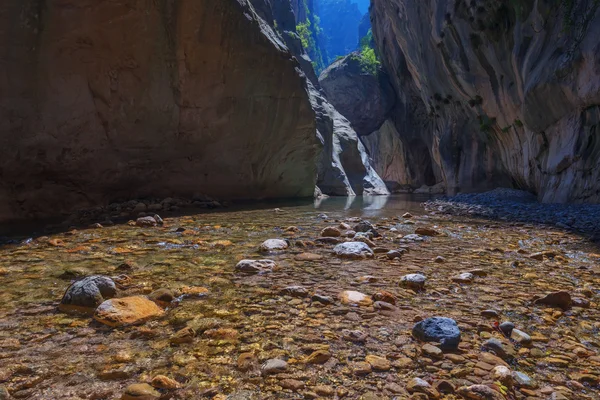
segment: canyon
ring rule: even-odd
[[[0,221],[33,220],[139,198],[194,197],[206,195],[228,200],[311,197],[315,192],[330,195],[385,195],[393,192],[454,193],[486,190],[501,186],[528,190],[545,202],[597,202],[600,198],[600,132],[600,12],[594,0],[500,1],[441,1],[373,0],[368,15],[359,16],[367,4],[336,0],[166,0],[149,3],[132,0],[108,1],[28,0],[4,2],[0,7],[0,40],[5,50],[0,54],[0,135],[2,142],[0,169]],[[360,65],[360,39],[372,27],[370,42],[379,58],[377,71],[367,71]],[[327,42],[355,52],[333,60],[327,50]],[[336,25],[350,39],[334,36]]]

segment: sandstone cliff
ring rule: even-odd
[[[600,2],[593,0],[466,1],[456,0],[414,1],[410,0],[373,0],[371,13],[374,36],[385,67],[399,96],[414,92],[427,107],[433,129],[421,136],[430,154],[437,181],[442,178],[450,193],[460,190],[466,191],[507,184],[532,191],[543,201],[600,201],[600,49]]]

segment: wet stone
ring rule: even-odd
[[[461,283],[465,284],[472,283],[474,279],[474,275],[471,273],[465,272],[467,273],[462,273],[452,278],[452,281],[457,283]]]
[[[121,398],[123,400],[153,400],[161,398],[161,394],[151,386],[145,383],[139,383],[130,385],[126,388]]]
[[[342,258],[357,259],[372,257],[374,253],[368,245],[362,242],[347,242],[336,245],[334,249],[334,252],[337,256]]]
[[[526,346],[531,344],[532,342],[532,338],[526,333],[522,331],[517,329],[513,329],[511,335],[510,334],[511,339],[520,344]]]
[[[515,325],[511,322],[508,321],[501,323],[499,326],[500,331],[504,333],[505,335],[510,336],[515,327]]]
[[[496,355],[504,360],[509,360],[513,358],[516,354],[514,347],[511,345],[502,343],[499,339],[492,338],[484,342],[482,346],[484,350],[490,351],[496,354]]]
[[[422,290],[424,287],[427,279],[424,275],[420,274],[409,274],[402,277],[400,281],[401,286],[416,290]]]
[[[431,399],[440,399],[440,393],[426,381],[420,378],[413,378],[407,383],[406,388],[410,393],[422,393],[426,395]]]
[[[308,297],[309,293],[307,289],[301,286],[289,286],[283,289],[282,289],[280,293],[284,295],[301,298]]]
[[[170,378],[164,375],[158,375],[152,378],[151,385],[154,387],[159,389],[172,390],[179,388],[179,383],[173,379]]]
[[[391,260],[401,258],[404,253],[405,252],[403,252],[399,250],[391,250],[386,253],[386,257]]]
[[[270,359],[261,365],[261,371],[263,375],[268,375],[277,374],[286,371],[288,367],[288,363],[286,361],[279,359]]]
[[[115,299],[111,299],[104,302],[97,308],[94,314],[94,319],[99,322],[112,327],[118,327],[143,323],[150,319],[159,317],[163,315],[164,311],[153,302],[144,297],[138,296]]]
[[[467,399],[480,400],[505,400],[505,397],[501,393],[496,391],[488,386],[484,385],[473,385],[469,386],[464,386],[457,389],[457,393]]]
[[[146,217],[141,217],[136,220],[136,226],[145,228],[150,227],[154,227],[158,225],[160,223],[152,216],[144,216]]]
[[[557,307],[564,309],[570,308],[572,304],[572,300],[570,294],[564,290],[559,292],[555,292],[548,294],[545,296],[534,301],[534,303],[537,304],[552,306]]]
[[[458,347],[461,339],[461,333],[456,322],[452,319],[444,317],[432,317],[419,322],[413,327],[412,334],[417,339],[424,342],[437,342],[441,344],[442,349],[454,349]]]
[[[97,307],[105,300],[115,297],[117,293],[117,289],[115,283],[111,278],[104,276],[90,276],[74,283],[68,288],[63,297],[59,306],[60,311],[78,311],[91,313]]]
[[[480,314],[485,317],[490,318],[497,318],[499,317],[499,313],[497,311],[493,310],[482,310]]]
[[[367,306],[372,305],[373,301],[371,297],[366,295],[363,293],[356,291],[344,291],[339,296],[340,300],[343,304],[352,305]]]
[[[240,261],[236,264],[235,271],[250,274],[261,274],[265,273],[272,272],[276,266],[276,264],[273,260],[265,259],[253,260],[249,259],[245,259]]]
[[[391,367],[391,363],[386,359],[382,357],[375,355],[367,355],[365,359],[365,361],[371,365],[372,370],[380,372],[388,371]]]
[[[533,380],[532,378],[531,378],[527,375],[521,372],[515,371],[512,374],[512,376],[516,386],[524,388],[533,389],[535,389],[537,386]]]
[[[332,297],[327,296],[318,294],[314,294],[311,298],[311,301],[316,302],[327,305],[332,304],[333,304],[334,300]]]
[[[281,239],[266,239],[259,247],[259,251],[265,253],[281,251],[287,249],[289,246],[289,242],[285,240]]]
[[[432,228],[426,227],[417,227],[419,228],[415,229],[415,234],[423,236],[436,236],[440,234],[438,231]]]
[[[326,227],[321,231],[320,236],[325,237],[339,237],[341,236],[341,232],[338,228],[334,227]]]

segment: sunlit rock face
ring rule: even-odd
[[[10,1],[0,4],[1,77],[0,82],[0,117],[1,147],[0,220],[46,216],[107,203],[118,198],[185,196],[203,193],[223,198],[312,197],[316,178],[316,161],[320,148],[316,135],[315,120],[303,74],[278,35],[256,15],[248,0],[188,0],[155,2],[125,1]]]
[[[436,176],[443,179],[449,192],[466,191],[501,185],[510,185],[536,192],[540,200],[551,202],[600,202],[600,106],[600,12],[598,3],[584,0],[570,2],[555,0],[514,2],[510,1],[447,1],[373,0],[371,15],[375,39],[385,67],[397,92],[406,94],[410,85],[426,106],[432,131],[421,139],[427,146]]]

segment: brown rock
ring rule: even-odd
[[[365,361],[371,365],[371,367],[374,371],[378,371],[381,372],[390,370],[391,366],[391,363],[385,358],[375,355],[368,355],[365,357]]]
[[[307,357],[306,362],[308,364],[323,364],[327,362],[331,357],[331,353],[325,350],[319,350],[315,351]]]
[[[415,229],[415,234],[421,235],[424,236],[436,236],[440,234],[438,231],[432,228],[426,227],[419,227]]]
[[[340,301],[344,304],[352,305],[369,306],[373,303],[373,301],[370,296],[368,296],[360,292],[356,291],[345,291],[340,294]]]
[[[254,368],[257,364],[257,360],[253,353],[252,353],[246,352],[248,353],[242,353],[238,358],[237,363],[237,367],[239,370],[244,372]]]
[[[373,295],[373,300],[377,301],[381,301],[394,305],[396,304],[396,295],[395,297],[392,293],[382,290],[380,290]]]
[[[147,298],[139,296],[128,297],[108,300],[102,303],[96,310],[94,314],[94,319],[99,322],[112,327],[116,327],[139,324],[144,322],[150,319],[162,316],[164,312],[161,308]]]
[[[305,383],[301,381],[293,379],[285,379],[280,382],[280,384],[284,389],[288,389],[294,391],[298,391],[305,388]]]
[[[557,292],[554,292],[547,295],[534,301],[535,304],[541,304],[545,305],[558,307],[563,309],[567,309],[571,307],[572,303],[571,297],[569,293],[565,291],[561,291]]]
[[[485,385],[474,385],[470,386],[465,386],[458,388],[457,393],[467,399],[476,400],[505,400],[505,397],[500,393]]]
[[[153,387],[161,389],[172,390],[176,389],[180,386],[178,382],[166,376],[162,375],[157,375],[152,379],[151,384]]]
[[[418,378],[413,378],[408,382],[406,387],[409,393],[422,393],[426,395],[431,399],[439,399],[441,394],[426,381],[422,379]]]
[[[321,237],[340,237],[341,235],[341,233],[339,229],[335,227],[327,227],[323,229],[320,234]]]
[[[144,383],[140,383],[134,384],[128,386],[122,396],[120,400],[156,400],[161,397],[160,393],[148,384]]]
[[[366,375],[372,372],[372,368],[370,364],[367,362],[357,362],[351,365],[351,367],[354,374],[360,376]]]
[[[175,333],[170,339],[170,343],[174,344],[178,344],[189,343],[193,342],[196,332],[190,327],[185,327]]]
[[[295,260],[300,261],[317,261],[322,259],[323,257],[322,255],[310,253],[300,253],[302,254],[297,254],[294,258]]]

